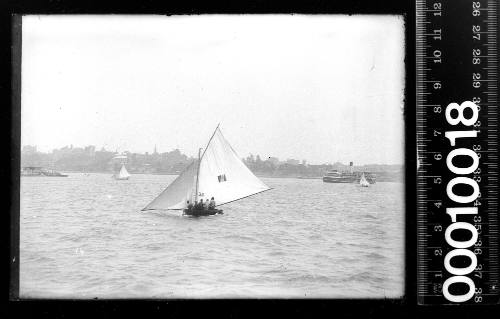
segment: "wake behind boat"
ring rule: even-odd
[[[182,210],[184,215],[199,216],[221,214],[222,210],[214,208],[228,203],[266,191],[271,189],[256,177],[241,160],[221,133],[218,125],[202,154],[199,148],[198,159],[192,162],[164,191],[142,210]]]

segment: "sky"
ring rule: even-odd
[[[159,153],[177,148],[189,156],[196,156],[199,147],[205,147],[216,126],[220,123],[221,131],[240,157],[259,154],[262,158],[277,157],[281,160],[292,158],[316,164],[354,161],[355,165],[368,164],[402,164],[404,160],[404,131],[403,110],[404,88],[404,21],[401,15],[214,15],[175,16],[79,15],[29,15],[23,17],[22,52],[21,145],[37,145],[39,151],[45,152],[71,144],[75,147],[93,145],[115,151],[152,152],[156,144]]]

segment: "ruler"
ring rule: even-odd
[[[416,101],[417,167],[417,300],[419,304],[490,304],[499,302],[500,285],[499,281],[498,218],[498,14],[499,2],[495,0],[416,0],[416,73],[417,97]]]

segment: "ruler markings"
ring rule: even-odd
[[[436,140],[429,138],[436,134],[433,130],[441,132],[451,130],[444,126],[444,111],[448,103],[453,102],[460,103],[475,96],[481,98],[480,122],[474,127],[481,133],[472,143],[483,146],[474,154],[482,154],[479,163],[482,172],[473,176],[483,178],[478,184],[483,193],[483,197],[479,198],[478,214],[484,220],[473,224],[483,229],[478,238],[483,241],[481,245],[470,250],[479,249],[478,262],[482,263],[483,271],[474,273],[484,274],[481,279],[472,277],[477,287],[482,288],[483,303],[498,302],[498,289],[491,288],[500,286],[498,280],[498,174],[497,135],[498,111],[497,2],[490,1],[486,2],[417,0],[416,30],[417,34],[416,58],[417,102],[417,149],[420,155],[420,167],[417,174],[417,293],[420,303],[430,304],[449,303],[440,290],[437,294],[434,286],[442,283],[451,276],[443,267],[443,256],[434,256],[431,252],[436,249],[454,249],[444,242],[443,233],[436,233],[431,231],[434,226],[441,226],[443,230],[451,223],[448,218],[439,217],[444,208],[451,206],[444,200],[448,197],[444,192],[444,185],[433,185],[433,179],[441,177],[445,183],[449,179],[440,173],[446,169],[445,161],[431,161],[434,154],[441,153],[445,159],[452,147],[443,145],[442,141],[446,141],[441,134]],[[470,94],[467,98],[456,97],[456,101],[442,100],[441,92],[432,89],[438,82],[444,90],[448,86],[463,85],[462,91]],[[460,38],[460,47],[453,41],[454,37],[459,37],[459,31],[470,38]],[[484,48],[483,54],[473,56],[471,48]],[[480,4],[481,8],[477,8],[481,15],[472,16],[473,6]],[[432,202],[443,202],[440,210],[432,209]],[[472,73],[482,70],[480,80],[472,79]],[[459,75],[451,79],[446,76],[448,69]],[[435,114],[427,109],[440,106],[442,111]],[[480,65],[472,65],[472,58],[481,58]],[[433,29],[443,29],[449,31],[444,33],[431,33]],[[474,83],[478,83],[482,90],[475,90],[470,86]],[[435,273],[445,274],[437,280],[431,274]],[[461,20],[462,29],[455,24],[456,20]],[[460,62],[453,63],[449,61],[458,58]],[[434,50],[439,50],[439,61]],[[474,25],[480,25],[480,29],[474,30]],[[473,298],[466,303],[475,303]],[[457,131],[465,128],[457,126]],[[454,10],[448,9],[453,4]]]

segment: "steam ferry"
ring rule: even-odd
[[[362,177],[363,173],[367,182],[370,184],[376,184],[376,176],[369,172],[357,172],[353,171],[353,162],[350,162],[350,170],[346,172],[347,171],[330,170],[326,172],[325,176],[323,176],[323,182],[328,183],[359,183]]]
[[[62,174],[54,170],[49,169],[45,169],[41,167],[23,167],[21,171],[21,176],[36,176],[57,177],[66,177],[69,175],[63,174]]]

